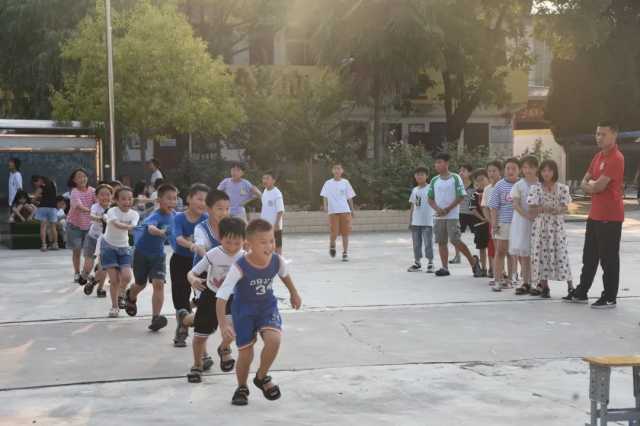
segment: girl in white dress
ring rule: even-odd
[[[530,211],[527,201],[530,189],[534,185],[538,183],[537,171],[538,167],[538,161],[536,157],[528,156],[521,160],[522,164],[521,170],[524,177],[517,182],[512,188],[511,195],[514,209],[509,244],[509,254],[517,258],[521,266],[521,272],[523,284],[516,289],[516,295],[522,295],[526,294],[539,295],[539,290],[531,286],[530,251],[532,221],[535,217],[535,212]]]

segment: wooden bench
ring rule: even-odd
[[[640,356],[602,356],[600,357],[588,357],[583,360],[590,364],[590,388],[589,397],[591,401],[591,421],[586,426],[598,426],[598,419],[600,419],[600,425],[604,426],[611,422],[628,421],[629,425],[640,426]],[[631,367],[633,374],[633,391],[636,403],[635,408],[628,408],[612,409],[608,408],[610,400],[610,383],[611,367]]]

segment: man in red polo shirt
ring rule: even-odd
[[[582,189],[593,198],[587,222],[583,254],[583,266],[578,287],[564,299],[576,303],[588,303],[587,295],[595,276],[599,263],[602,267],[604,291],[599,299],[590,307],[598,309],[615,308],[619,284],[619,272],[620,268],[619,253],[622,225],[624,218],[623,196],[624,158],[617,145],[618,127],[610,121],[597,124],[596,140],[601,151],[595,155],[581,183]]]

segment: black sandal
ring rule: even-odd
[[[233,395],[232,400],[232,405],[240,406],[244,406],[248,404],[248,397],[250,393],[248,387],[245,385],[240,385],[236,390]]]
[[[531,287],[529,284],[525,283],[520,286],[521,287],[516,288],[515,293],[515,295],[523,295],[530,294],[531,288]]]
[[[218,347],[217,351],[220,358],[220,369],[224,372],[229,372],[233,370],[235,365],[235,361],[234,359],[226,360],[228,361],[223,360],[223,356],[226,355],[231,355],[233,351],[229,348],[224,349],[220,347]]]
[[[189,373],[187,374],[187,378],[189,383],[201,383],[202,381],[202,376],[203,370],[200,368],[194,366],[194,367],[191,368]]]
[[[106,298],[106,291],[102,289],[98,289],[97,291],[96,289],[96,296],[99,298]]]
[[[540,296],[542,293],[542,288],[539,286],[535,287],[537,288],[531,288],[529,292],[530,295],[533,296]]]
[[[203,371],[209,371],[212,367],[214,364],[214,362],[211,356],[207,354],[205,354],[202,359],[203,367],[202,366]]]
[[[126,305],[125,309],[126,313],[130,316],[135,316],[137,313],[137,306],[136,301],[132,301],[130,298],[130,288],[126,290],[125,295],[125,301]]]
[[[262,391],[265,398],[271,401],[279,399],[281,397],[281,393],[279,387],[280,386],[275,385],[269,388],[265,388],[265,385],[271,382],[272,378],[268,375],[260,379],[256,375],[253,381],[256,387],[257,387]]]

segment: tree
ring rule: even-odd
[[[143,0],[129,10],[113,14],[116,121],[124,131],[138,133],[145,142],[146,137],[172,131],[185,133],[196,132],[212,135],[230,133],[244,118],[244,113],[235,93],[232,74],[220,60],[214,60],[208,55],[204,42],[194,37],[190,24],[171,6],[157,7]],[[64,89],[53,93],[54,116],[61,119],[77,118],[88,121],[101,121],[106,114],[106,66],[104,32],[104,5],[99,0],[94,14],[86,17],[80,24],[76,35],[65,43],[62,50],[63,57],[71,65],[65,75]]]
[[[207,42],[209,51],[214,57],[221,55],[229,64],[234,55],[241,53],[249,49],[250,41],[252,36],[265,32],[272,35],[285,26],[289,0],[179,0],[182,10],[190,19],[197,34]]]
[[[310,11],[312,26],[317,29],[314,39],[314,43],[318,51],[319,63],[333,68],[347,81],[352,89],[352,95],[359,104],[371,107],[373,112],[373,138],[375,157],[380,160],[383,156],[384,148],[381,141],[381,114],[384,108],[393,103],[395,97],[403,95],[414,87],[429,58],[431,45],[407,9],[405,0],[395,2],[391,8],[386,0],[327,0],[315,3],[315,8]]]
[[[640,3],[632,0],[585,1],[571,0],[554,0],[538,3],[537,35],[552,46],[555,57],[552,67],[552,84],[546,107],[546,116],[551,121],[554,133],[560,137],[593,131],[594,124],[601,119],[614,119],[625,129],[636,130],[640,121],[640,37]]]
[[[442,84],[441,98],[446,116],[447,130],[447,142],[456,145],[467,122],[475,110],[482,105],[504,106],[511,100],[504,81],[511,71],[526,70],[530,62],[525,27],[531,8],[531,0],[408,0],[411,8],[436,53],[426,65],[440,73]]]

